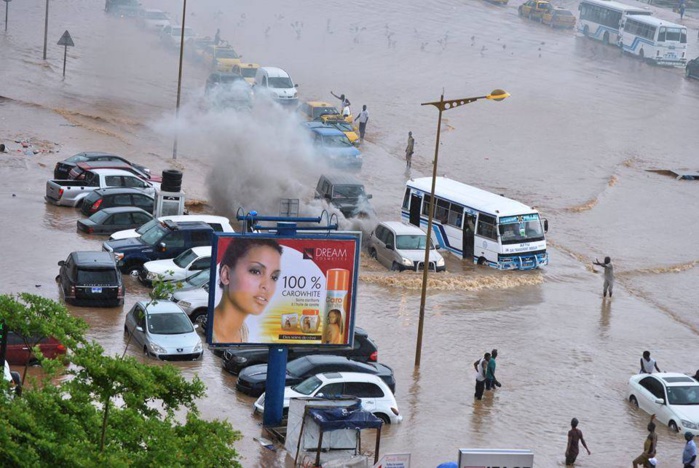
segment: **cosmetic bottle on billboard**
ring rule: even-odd
[[[345,269],[331,269],[327,271],[326,280],[327,291],[325,312],[323,316],[323,343],[334,344],[345,344],[345,325],[347,313],[347,298],[349,286],[350,272]]]

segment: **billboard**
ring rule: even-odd
[[[459,449],[458,468],[533,468],[534,455],[531,450],[519,449]]]
[[[306,234],[293,237],[257,234],[222,233],[214,236],[207,326],[207,343],[216,346],[248,344],[264,345],[277,344],[343,346],[352,346],[361,233],[351,233],[315,235]]]

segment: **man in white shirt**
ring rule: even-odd
[[[363,142],[365,133],[366,125],[368,121],[369,117],[366,104],[365,106],[364,104],[362,110],[354,120],[359,121],[359,125],[360,143]]]
[[[650,351],[644,351],[642,357],[640,361],[641,368],[639,373],[644,374],[651,374],[655,370],[658,372],[662,372],[657,365],[656,361],[650,357]]]
[[[475,392],[474,396],[477,400],[481,400],[485,389],[486,375],[487,366],[489,361],[491,357],[490,353],[485,353],[483,359],[480,359],[474,362],[474,367],[477,373],[476,378]]]

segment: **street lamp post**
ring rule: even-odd
[[[45,17],[45,29],[44,34],[43,55],[43,60],[46,60],[47,56],[47,34],[48,28],[49,6],[49,0],[46,0],[45,5],[46,10]]]
[[[179,58],[178,84],[177,87],[176,113],[175,132],[172,155],[173,159],[177,159],[178,143],[178,124],[181,93],[182,70],[183,66],[184,37],[185,35],[186,11],[187,0],[183,0],[183,9],[181,29],[180,51]]]
[[[415,366],[420,367],[423,330],[424,326],[425,305],[430,253],[431,247],[431,238],[434,210],[434,203],[436,183],[441,126],[442,117],[442,113],[447,110],[474,102],[481,99],[485,99],[497,101],[501,101],[510,96],[509,93],[497,88],[488,95],[483,96],[450,100],[444,100],[444,95],[442,94],[439,101],[423,103],[421,105],[431,105],[437,107],[439,111],[433,169],[432,180],[428,213],[428,223],[426,235],[425,255],[424,260],[418,330],[415,359]]]

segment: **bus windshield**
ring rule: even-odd
[[[499,221],[498,229],[502,244],[516,244],[544,240],[544,231],[538,214],[530,214],[526,215],[501,217]]]

